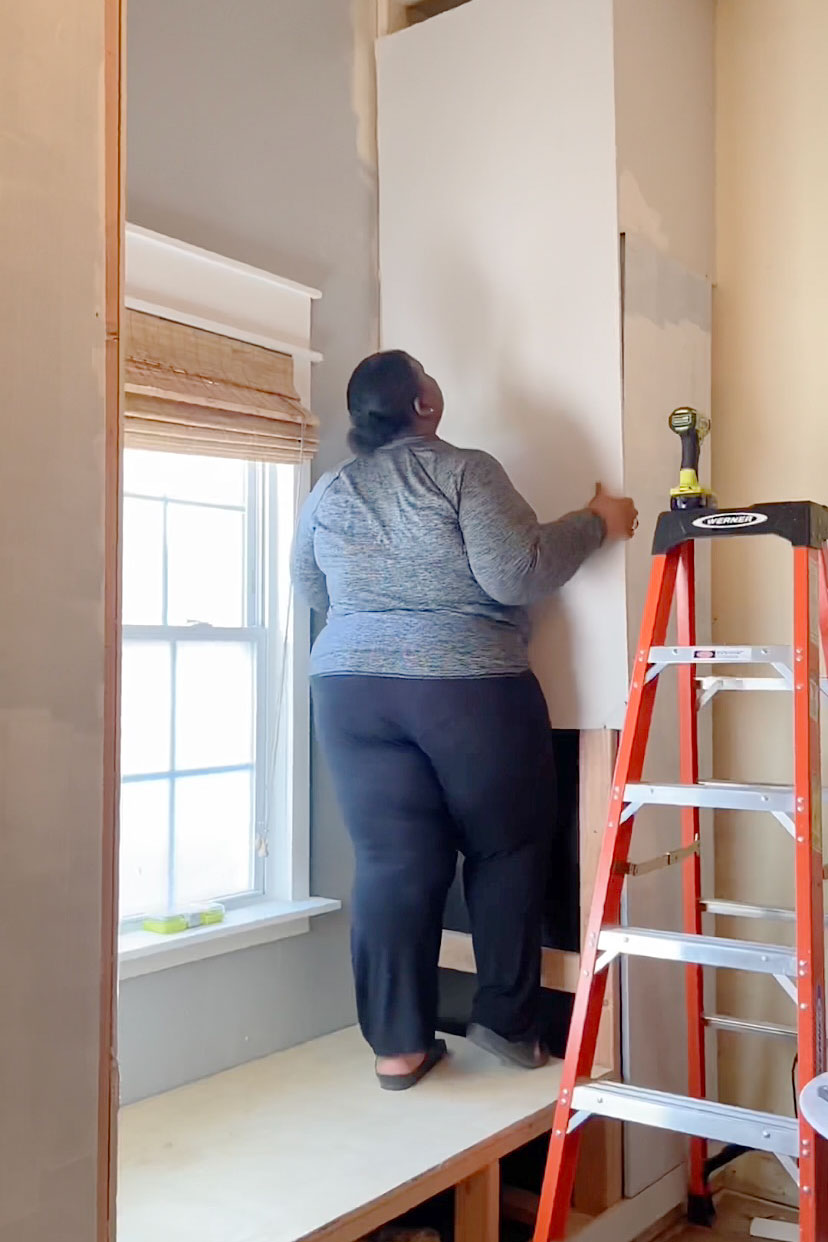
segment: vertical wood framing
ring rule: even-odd
[[[455,1193],[455,1242],[498,1242],[500,1234],[499,1226],[500,1210],[500,1162],[494,1162],[457,1185]]]
[[[608,730],[589,730],[580,734],[579,834],[581,941],[583,947],[604,833],[618,743],[618,733]],[[583,1127],[573,1201],[576,1210],[591,1216],[598,1215],[619,1201],[623,1194],[623,1132],[621,1122],[594,1118]],[[599,1028],[595,1060],[616,1075],[620,1072],[619,967],[615,963],[610,969]]]
[[[701,1099],[706,1098],[706,1082],[703,968],[696,964],[685,968],[688,1063],[688,1091],[690,1096]],[[699,775],[697,702],[694,665],[686,664],[677,668],[678,682],[680,780],[685,784],[697,784]],[[680,646],[696,647],[695,544],[689,541],[680,547],[676,589],[677,639]],[[684,860],[682,867],[683,926],[685,933],[698,936],[702,933],[701,906],[701,854],[697,852]],[[709,1196],[705,1174],[707,1147],[705,1140],[693,1137],[690,1141],[689,1189],[691,1196],[701,1199]],[[686,807],[681,810],[682,846],[686,848],[700,842],[700,818],[698,808]]]
[[[116,1127],[119,1092],[116,1041],[117,905],[118,840],[117,823],[119,776],[121,424],[122,363],[121,330],[124,278],[125,185],[124,133],[125,129],[125,23],[124,0],[104,0],[105,59],[104,76],[105,296],[105,387],[106,391],[105,482],[105,585],[104,758],[103,821],[102,826],[101,975],[98,1126],[98,1188],[97,1235],[99,1242],[110,1242],[115,1232],[115,1191]]]
[[[822,814],[820,726],[819,644],[828,601],[820,599],[820,551],[808,548],[794,548],[794,749],[796,922],[799,1083],[803,1086],[826,1069]],[[800,1234],[803,1242],[824,1242],[828,1235],[828,1140],[819,1136],[801,1115],[799,1126]]]

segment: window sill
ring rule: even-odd
[[[119,979],[123,980],[167,969],[199,960],[303,934],[310,930],[310,918],[339,910],[342,904],[334,899],[310,898],[304,901],[290,902],[263,901],[229,911],[222,923],[166,936],[140,930],[125,932],[119,936]]]

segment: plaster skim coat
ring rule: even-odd
[[[117,449],[118,7],[107,0],[46,0],[37,4],[0,6],[0,363],[4,433],[0,463],[0,1081],[0,1242],[103,1242],[108,1207],[109,1017],[111,1006],[111,921],[103,894],[106,863],[114,854],[114,802],[109,794],[105,710],[115,685],[112,667],[105,687],[108,644],[114,625],[111,524],[106,521],[107,468]]]
[[[825,334],[828,317],[828,146],[828,99],[824,72],[828,59],[828,7],[820,0],[720,0],[717,11],[717,282],[714,299],[714,484],[722,504],[810,498],[828,504],[828,433]],[[717,547],[712,567],[717,642],[791,643],[792,566],[789,546],[774,540],[726,541]],[[717,827],[716,892],[719,897],[772,906],[793,906],[793,851],[787,833],[763,817],[720,815]],[[750,703],[737,695],[720,697],[714,720],[719,778],[789,782],[791,778],[791,707],[786,695],[753,696]],[[742,1105],[792,1113],[792,1046],[775,1040],[720,1034],[720,1097]],[[791,1003],[773,983],[756,976],[724,971],[719,985],[718,1012],[785,1023],[793,1022]],[[784,1194],[793,1184],[772,1164],[750,1158],[733,1165],[732,1176]],[[719,919],[719,932],[784,943],[789,932],[783,925],[751,923],[750,929]]]
[[[352,366],[377,345],[376,190],[373,162],[373,5],[366,0],[235,0],[139,0],[128,8],[128,220],[321,289],[323,297],[314,309],[313,344],[326,358],[313,372],[312,406],[322,421],[318,471],[344,457],[346,426],[344,391]],[[124,1101],[140,1098],[342,1027],[354,1020],[346,912],[316,919],[309,934],[125,981],[120,989],[120,1053]],[[348,898],[352,856],[325,771],[315,750],[312,757],[311,892],[327,897]]]

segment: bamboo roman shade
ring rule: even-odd
[[[293,381],[293,357],[131,309],[126,313],[125,386],[125,444],[131,447],[294,464],[312,457],[318,445],[318,421],[300,403]]]

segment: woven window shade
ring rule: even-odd
[[[312,458],[318,445],[318,421],[300,403],[293,381],[293,359],[287,355],[130,309],[126,317],[125,400],[124,443],[130,447],[292,464]]]

